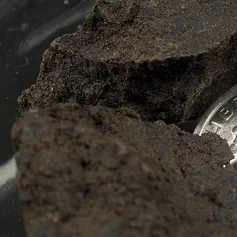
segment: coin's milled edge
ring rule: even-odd
[[[201,136],[206,126],[210,121],[213,116],[228,100],[236,95],[237,95],[237,85],[236,85],[221,95],[207,110],[204,114],[199,121],[197,126],[194,131],[194,134],[200,135]]]

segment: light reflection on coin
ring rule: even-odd
[[[212,132],[217,134],[221,137],[227,140],[231,150],[233,153],[235,158],[230,161],[230,164],[234,164],[237,160],[237,85],[236,85],[222,95],[216,102],[211,105],[202,117],[199,122],[194,132],[196,134],[201,135],[207,132]]]

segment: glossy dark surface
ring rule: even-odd
[[[0,124],[1,148],[0,165],[9,160],[13,153],[11,142],[11,128],[15,120],[19,117],[17,101],[17,97],[20,95],[21,91],[33,84],[37,77],[39,70],[42,55],[53,39],[65,33],[75,32],[87,13],[93,8],[93,0],[34,0],[0,0],[0,110],[1,120]],[[5,199],[0,202],[0,237],[8,237],[16,236],[18,237],[25,236],[21,210],[19,203],[17,191],[11,191]]]

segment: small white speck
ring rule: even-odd
[[[55,90],[53,89],[55,88],[51,87],[51,91]]]
[[[226,168],[226,165],[223,165],[223,168]]]
[[[64,0],[64,4],[67,5],[69,4],[69,0]]]

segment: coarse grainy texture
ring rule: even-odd
[[[114,108],[124,106],[137,110],[143,120],[153,121],[161,119],[167,122],[182,122],[200,117],[211,102],[236,83],[237,43],[237,2],[233,0],[226,1],[220,0],[191,0],[187,1],[183,0],[172,1],[168,0],[97,0],[92,12],[86,19],[80,30],[73,34],[63,36],[55,40],[44,54],[39,76],[35,85],[23,92],[19,99],[22,114],[30,108],[39,107],[44,108],[57,103],[74,102],[86,105],[102,105]]]
[[[24,220],[28,237],[168,237],[235,237],[237,232],[237,171],[232,168],[223,169],[223,165],[227,164],[233,156],[226,142],[214,134],[205,134],[201,137],[182,131],[174,125],[167,126],[163,121],[149,122],[142,121],[136,112],[126,108],[116,110],[98,106],[85,108],[76,104],[60,104],[44,110],[39,109],[26,113],[24,117],[18,120],[14,125],[12,135],[18,169],[17,175],[20,192],[20,198],[24,212]]]

